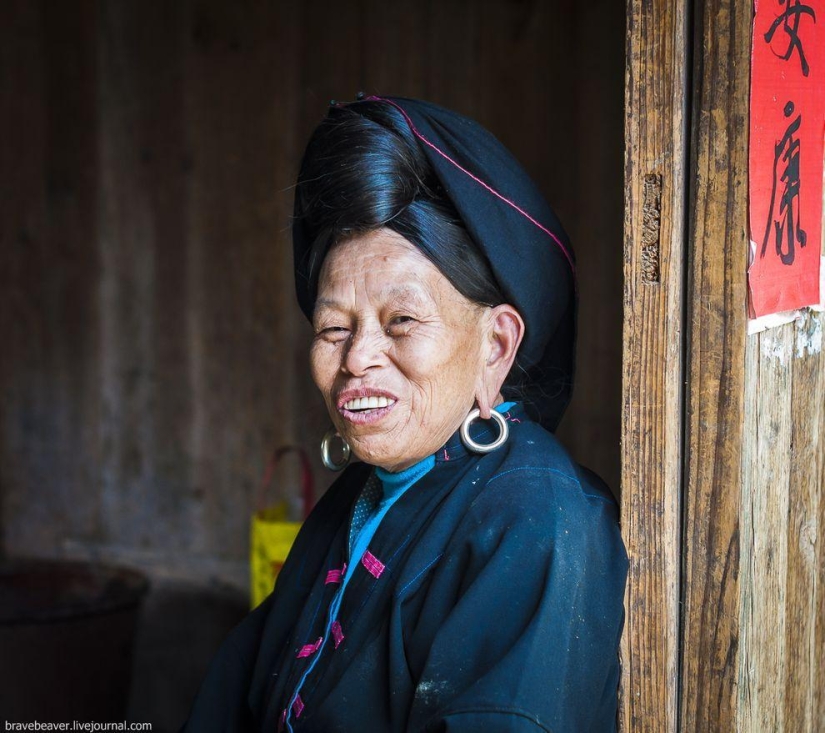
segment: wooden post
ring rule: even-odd
[[[745,388],[746,284],[748,233],[747,206],[748,118],[751,0],[705,0],[696,7],[690,183],[691,192],[686,335],[688,350],[685,436],[683,626],[681,678],[681,729],[687,731],[736,731],[736,688],[738,640],[739,564],[739,488],[742,482],[742,432]]]
[[[622,511],[623,532],[630,559],[622,658],[621,728],[628,733],[676,731],[679,622],[679,564],[680,488],[682,477],[682,315],[683,307],[687,81],[687,0],[629,0],[628,7],[626,99],[624,355],[623,368]]]

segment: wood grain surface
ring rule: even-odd
[[[824,314],[809,312],[797,321],[749,338],[747,353],[748,391],[744,429],[743,464],[746,468],[742,490],[741,660],[739,666],[739,729],[751,733],[764,730],[817,731],[825,728],[822,677],[824,669],[823,609],[825,605],[825,570],[820,533],[825,497],[825,359],[820,349]]]
[[[694,90],[691,154],[691,209],[687,325],[688,364],[685,439],[686,464],[683,547],[683,655],[681,669],[681,728],[692,731],[733,731],[736,725],[737,655],[739,651],[739,507],[742,472],[745,377],[747,230],[747,138],[751,10],[750,0],[711,0],[701,4],[695,19]]]
[[[628,5],[626,100],[624,299],[624,340],[622,454],[622,526],[630,561],[626,606],[626,620],[622,651],[622,704],[619,724],[626,733],[676,731],[679,628],[680,524],[680,489],[682,477],[682,324],[685,245],[687,82],[688,3],[665,0],[646,2],[632,0]]]

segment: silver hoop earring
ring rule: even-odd
[[[488,453],[493,451],[500,447],[508,440],[509,434],[509,427],[504,417],[498,412],[494,410],[491,411],[491,416],[499,427],[499,435],[493,442],[486,444],[480,444],[471,438],[469,430],[470,426],[480,415],[480,409],[474,409],[467,416],[461,426],[460,431],[460,435],[462,442],[467,449],[476,453]]]
[[[338,433],[334,425],[324,435],[321,442],[321,458],[324,465],[329,470],[337,472],[342,470],[347,466],[350,461],[351,455],[351,450],[348,444]],[[342,457],[341,461],[337,463],[332,459],[331,450],[331,443],[336,436],[340,440]]]

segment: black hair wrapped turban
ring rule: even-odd
[[[518,162],[496,138],[476,122],[434,104],[412,99],[372,96],[362,101],[391,104],[403,114],[474,242],[486,256],[506,300],[519,310],[527,328],[517,359],[523,373],[517,387],[505,388],[505,397],[523,400],[528,411],[546,427],[554,431],[569,401],[572,391],[575,344],[576,296],[573,253],[566,233],[542,194]],[[314,304],[313,293],[317,283],[310,283],[306,265],[312,242],[306,239],[297,206],[293,231],[297,295],[302,310],[311,320]],[[359,101],[347,106],[356,111]]]

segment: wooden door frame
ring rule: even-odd
[[[623,643],[620,729],[627,732],[736,730],[739,618],[739,515],[745,374],[747,229],[747,130],[752,0],[628,0],[627,15],[623,406],[622,425],[622,527],[630,559]]]
[[[626,113],[624,295],[622,414],[622,529],[630,560],[625,608],[626,615],[622,649],[621,731],[676,731],[678,706],[676,680],[678,676],[680,527],[682,470],[684,272],[687,145],[686,137],[689,93],[687,86],[688,0],[628,0],[625,105]]]

